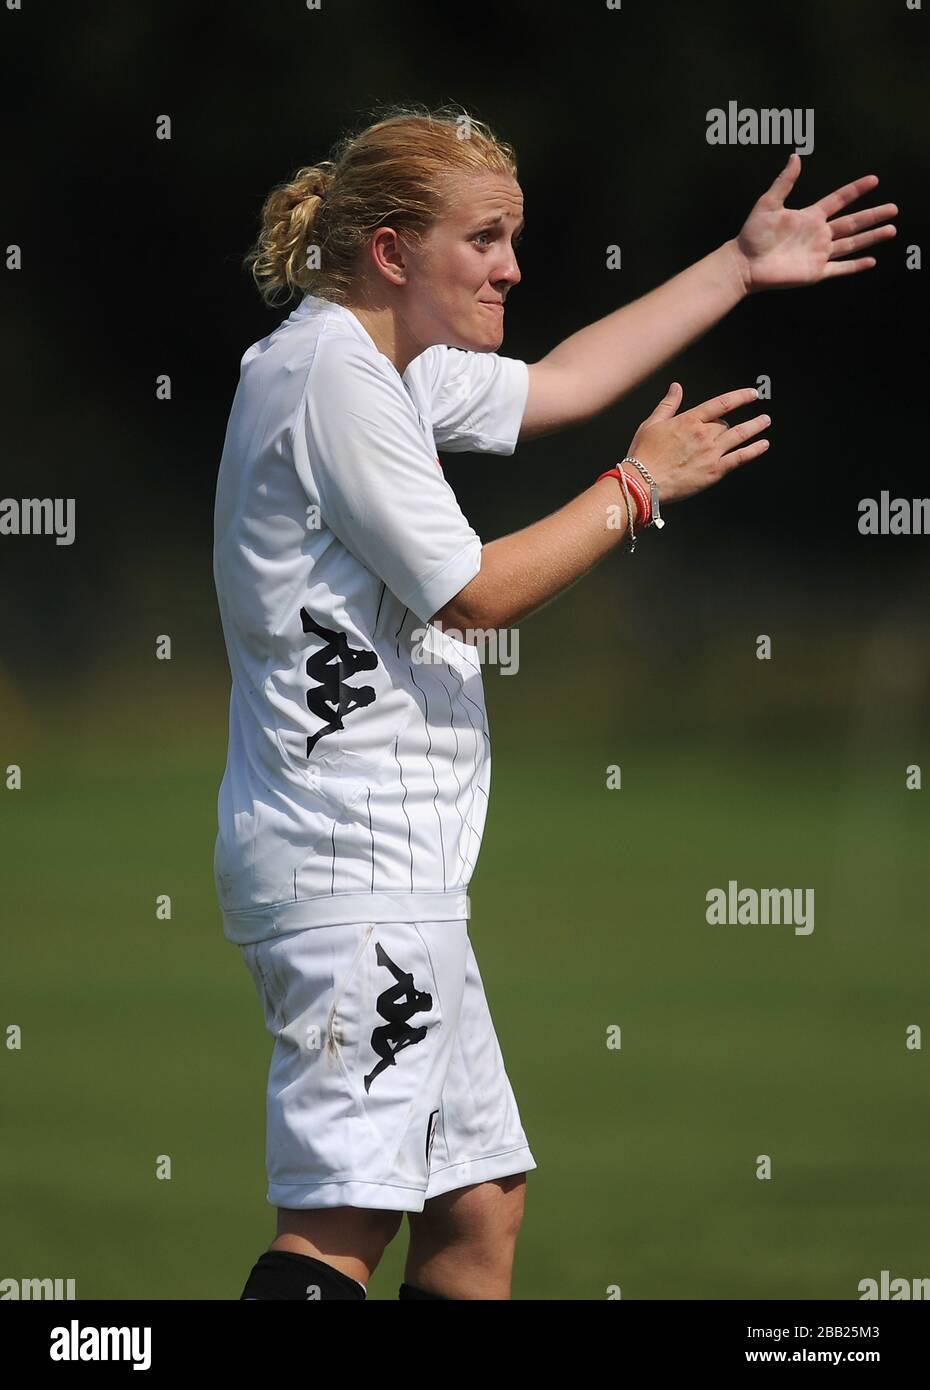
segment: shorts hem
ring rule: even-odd
[[[432,1172],[426,1190],[426,1200],[461,1187],[533,1170],[537,1165],[528,1146],[524,1145],[482,1158],[463,1161]]]
[[[458,1188],[534,1170],[537,1165],[528,1146],[524,1145],[506,1151],[450,1165],[431,1173],[426,1189],[362,1181],[331,1181],[303,1184],[274,1184],[269,1186],[266,1199],[269,1205],[294,1209],[310,1209],[343,1206],[422,1213],[425,1201]]]
[[[423,1208],[425,1189],[361,1181],[326,1181],[306,1184],[273,1184],[269,1186],[266,1199],[268,1204],[277,1207],[307,1209],[347,1206],[371,1209],[420,1212]]]

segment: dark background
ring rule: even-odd
[[[265,310],[242,266],[267,191],[382,101],[458,102],[516,147],[527,225],[501,353],[535,362],[572,332],[643,294],[734,235],[787,159],[787,147],[707,145],[706,110],[719,106],[815,108],[815,142],[789,203],[799,207],[868,172],[881,183],[853,208],[896,201],[898,236],[877,249],[877,268],[810,288],[758,294],[597,421],[494,457],[446,455],[444,469],[485,542],[551,512],[618,460],[673,378],[685,386],[684,408],[765,374],[773,380],[769,453],[669,514],[629,558],[622,550],[522,628],[519,676],[485,675],[495,748],[495,792],[473,894],[473,933],[507,1062],[536,1159],[515,1296],[598,1298],[614,1282],[630,1297],[855,1297],[857,1280],[881,1268],[920,1276],[915,1230],[926,1224],[926,1076],[920,1053],[903,1051],[903,1028],[926,1020],[926,793],[904,791],[904,768],[926,762],[929,686],[926,536],[861,537],[860,498],[926,495],[923,272],[905,268],[906,249],[926,240],[927,15],[896,3],[658,3],[459,6],[352,4],[25,4],[2,14],[5,116],[4,243],[22,246],[23,270],[3,274],[3,496],[74,496],[78,539],[2,537],[1,765],[24,767],[24,790],[4,793],[4,1024],[20,1023],[27,1042],[3,1061],[16,1123],[3,1187],[15,1204],[0,1274],[79,1273],[79,1296],[235,1297],[271,1221],[263,1205],[261,1104],[268,1045],[244,970],[222,939],[210,876],[216,795],[224,759],[228,675],[211,579],[215,476],[241,354],[287,312]],[[781,928],[708,928],[702,895],[730,878],[760,886],[817,885],[819,923],[810,939]],[[142,1264],[125,1246],[126,1222],[163,1236]],[[178,1258],[192,1232],[215,1251],[215,1272]],[[604,1027],[627,1022],[633,1055],[604,1053]],[[755,1181],[753,1159],[764,1151],[792,1189]],[[373,1282],[372,1297],[391,1297],[399,1241]],[[153,1154],[176,1154],[172,1183],[153,1181]],[[605,792],[608,764],[623,764],[624,791]],[[173,921],[155,922],[152,902],[171,892]],[[774,660],[756,661],[757,634],[773,637]],[[172,636],[172,661],[153,659],[158,634]],[[621,245],[623,270],[605,269],[605,247]],[[154,399],[158,374],[171,375],[172,400]],[[156,117],[171,116],[172,140],[155,140]]]

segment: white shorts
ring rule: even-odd
[[[275,1039],[268,1080],[266,1155],[269,1204],[286,1208],[347,1206],[421,1212],[426,1200],[453,1189],[535,1168],[504,1064],[464,919],[459,921],[345,924],[308,928],[240,947],[261,999],[267,1027]]]

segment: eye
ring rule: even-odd
[[[488,229],[479,232],[474,235],[471,240],[482,245],[482,249],[486,249],[489,244],[489,240],[498,234],[494,229]],[[515,250],[520,244],[524,236],[524,232],[522,229],[518,234],[513,237],[511,243]],[[485,238],[485,242],[480,244],[480,238]]]

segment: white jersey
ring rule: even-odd
[[[528,394],[528,366],[521,360],[434,345],[409,364],[402,377],[350,310],[309,294],[276,331],[246,351],[226,433],[216,496],[214,574],[232,679],[228,761],[219,795],[215,874],[226,937],[242,944],[304,927],[364,921],[458,920],[468,915],[467,889],[481,845],[490,783],[490,744],[480,664],[475,647],[425,625],[480,570],[481,540],[465,518],[442,471],[435,449],[513,454]]]

